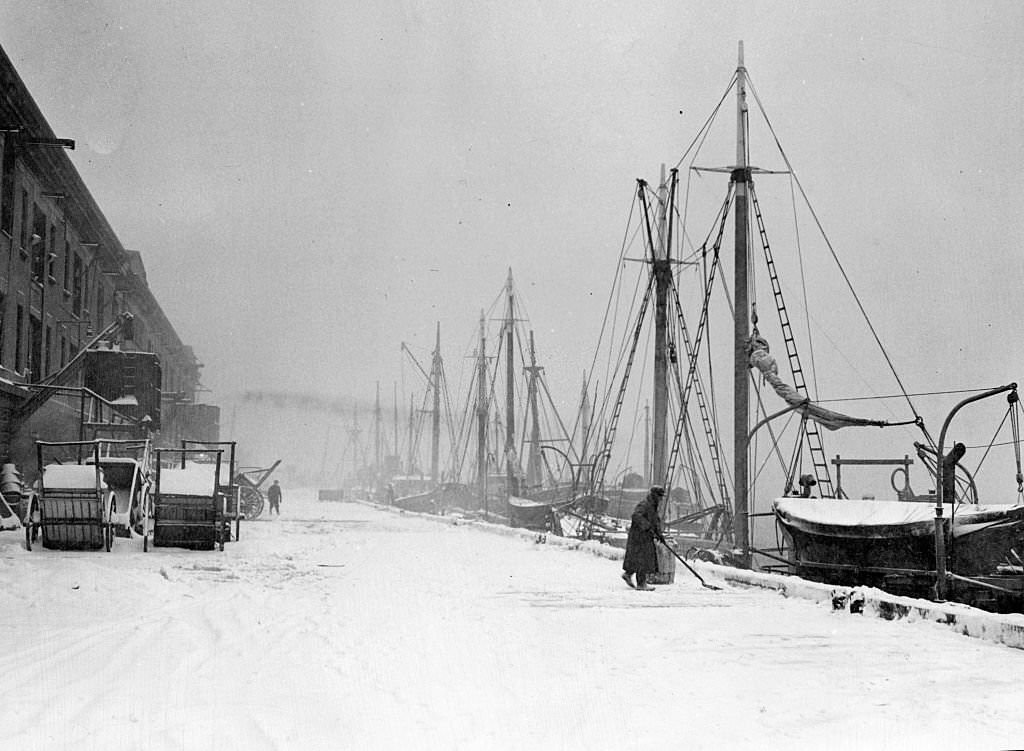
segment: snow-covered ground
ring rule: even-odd
[[[223,553],[160,549],[144,554],[138,541],[118,540],[112,553],[27,552],[18,533],[0,533],[0,629],[6,649],[0,655],[0,748],[23,749],[644,749],[999,748],[1024,747],[1024,652],[965,637],[932,622],[885,622],[756,589],[709,591],[680,570],[676,583],[650,592],[631,591],[620,581],[620,562],[517,537],[350,504],[317,503],[312,493],[287,493],[280,518],[249,523]]]

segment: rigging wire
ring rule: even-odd
[[[698,148],[694,152],[694,159],[699,152],[710,131],[710,127],[716,118],[721,107],[737,80],[737,75],[734,71],[729,83],[717,104],[676,164],[675,169],[679,168],[695,145]]]
[[[998,425],[994,432],[991,440],[987,446],[983,454],[974,470],[973,475],[978,476],[982,466],[989,454],[996,438],[1009,418],[1015,415],[1014,406],[1011,404],[1009,408]],[[1016,424],[1013,429],[1016,431]]]
[[[821,404],[841,402],[866,401],[890,399],[901,399],[905,398],[906,394],[891,394],[886,395],[859,397],[848,397],[814,400]],[[961,389],[911,393],[909,396],[914,397],[939,396],[965,394],[978,393],[990,390],[986,388],[977,388],[973,389]]]
[[[815,354],[814,340],[811,327],[806,278],[798,218],[797,214],[795,190],[793,184],[793,177],[791,173],[789,182],[791,203],[793,213],[793,221],[802,292],[809,351],[811,376],[813,384],[812,398],[816,401],[819,391]]]
[[[855,289],[849,276],[839,258],[837,253],[807,195],[769,119],[754,85],[748,75],[747,80],[755,100],[782,158],[808,209],[859,310],[889,367],[917,422],[923,426],[923,420],[909,396],[892,360]],[[930,442],[932,438],[924,431]]]

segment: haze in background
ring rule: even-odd
[[[821,219],[911,391],[996,385],[1019,377],[1024,263],[1021,256],[1024,89],[1012,83],[1024,67],[1024,7],[1017,3],[716,4],[665,2],[581,9],[575,3],[307,3],[297,8],[228,0],[217,3],[96,2],[11,4],[0,13],[0,40],[58,136],[77,139],[71,157],[125,246],[142,252],[151,287],[182,338],[196,348],[213,401],[224,403],[249,389],[373,400],[374,384],[406,380],[400,341],[428,351],[439,320],[452,371],[469,355],[480,310],[491,304],[511,266],[537,333],[538,352],[553,392],[573,409],[583,369],[589,367],[637,176],[656,182],[660,163],[675,164],[722,93],[736,64],[736,42],[744,39],[749,73]]]

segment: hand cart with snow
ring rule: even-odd
[[[280,464],[282,460],[278,459],[268,468],[240,468],[235,477],[235,484],[238,485],[242,516],[248,521],[259,517],[264,508],[265,499],[260,488],[263,484]]]
[[[242,517],[239,501],[239,490],[235,481],[236,459],[236,442],[230,441],[217,441],[181,440],[181,448],[196,451],[195,457],[197,461],[209,461],[214,452],[221,452],[222,458],[220,468],[217,474],[217,492],[222,495],[225,501],[224,529],[224,537],[225,541],[238,540],[240,535],[240,521]],[[231,524],[233,520],[235,525],[234,537],[232,539]],[[207,455],[204,460],[203,453]]]
[[[100,448],[98,462],[105,480],[115,497],[115,504],[111,514],[115,535],[128,538],[134,534],[144,538],[144,548],[148,543],[152,510],[151,442],[147,439],[120,439],[98,438],[97,442]],[[92,464],[95,460],[90,457],[86,462]]]
[[[24,520],[27,550],[32,550],[32,546],[41,534],[43,548],[63,550],[110,550],[114,538],[113,515],[116,504],[115,496],[107,484],[100,461],[100,441],[56,442],[36,441],[39,476],[35,492],[29,499]]]
[[[206,449],[184,449],[156,449],[156,474],[153,498],[153,545],[159,547],[176,547],[198,550],[223,549],[228,524],[225,514],[225,499],[219,491],[219,479],[222,467],[222,450],[211,452]],[[188,461],[189,457],[209,458],[212,453],[214,461]]]

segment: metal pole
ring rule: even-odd
[[[943,464],[944,454],[943,449],[947,430],[954,416],[964,407],[971,403],[1008,391],[1016,391],[1017,383],[1012,383],[967,398],[958,403],[948,415],[943,423],[938,440],[936,462],[936,498],[934,530],[935,540],[936,578],[935,590],[937,600],[944,600],[946,593],[946,581],[947,577],[946,562],[945,536],[944,531]]]
[[[506,487],[506,496],[518,495],[517,478],[513,459],[515,446],[515,402],[514,398],[515,374],[514,349],[514,312],[513,281],[511,268],[508,272],[506,292],[508,307],[506,322],[506,409],[507,413],[505,439]]]
[[[651,261],[655,284],[655,327],[653,377],[653,406],[654,416],[653,439],[653,465],[652,482],[667,486],[670,479],[665,477],[667,461],[668,366],[667,321],[667,298],[671,277],[671,268],[667,257],[668,249],[665,240],[665,227],[667,211],[667,189],[663,164],[658,196],[658,211],[659,243],[654,247],[655,253]]]
[[[737,164],[732,176],[735,187],[735,220],[734,231],[735,253],[734,286],[735,304],[734,327],[734,430],[735,538],[743,551],[744,558],[749,558],[748,481],[749,359],[747,350],[749,337],[748,314],[749,305],[748,288],[748,252],[747,241],[748,225],[747,182],[750,174],[747,167],[745,70],[743,56],[743,45],[740,41],[737,74]]]
[[[477,412],[478,428],[477,462],[478,466],[478,491],[486,513],[487,507],[487,481],[486,451],[488,420],[485,320],[483,312],[481,312],[480,323],[480,348],[477,369],[477,401],[476,408]]]
[[[436,484],[440,481],[439,467],[440,421],[440,383],[442,366],[440,348],[440,322],[436,324],[436,338],[431,373],[432,403],[432,433],[431,456],[431,477],[432,483]]]

